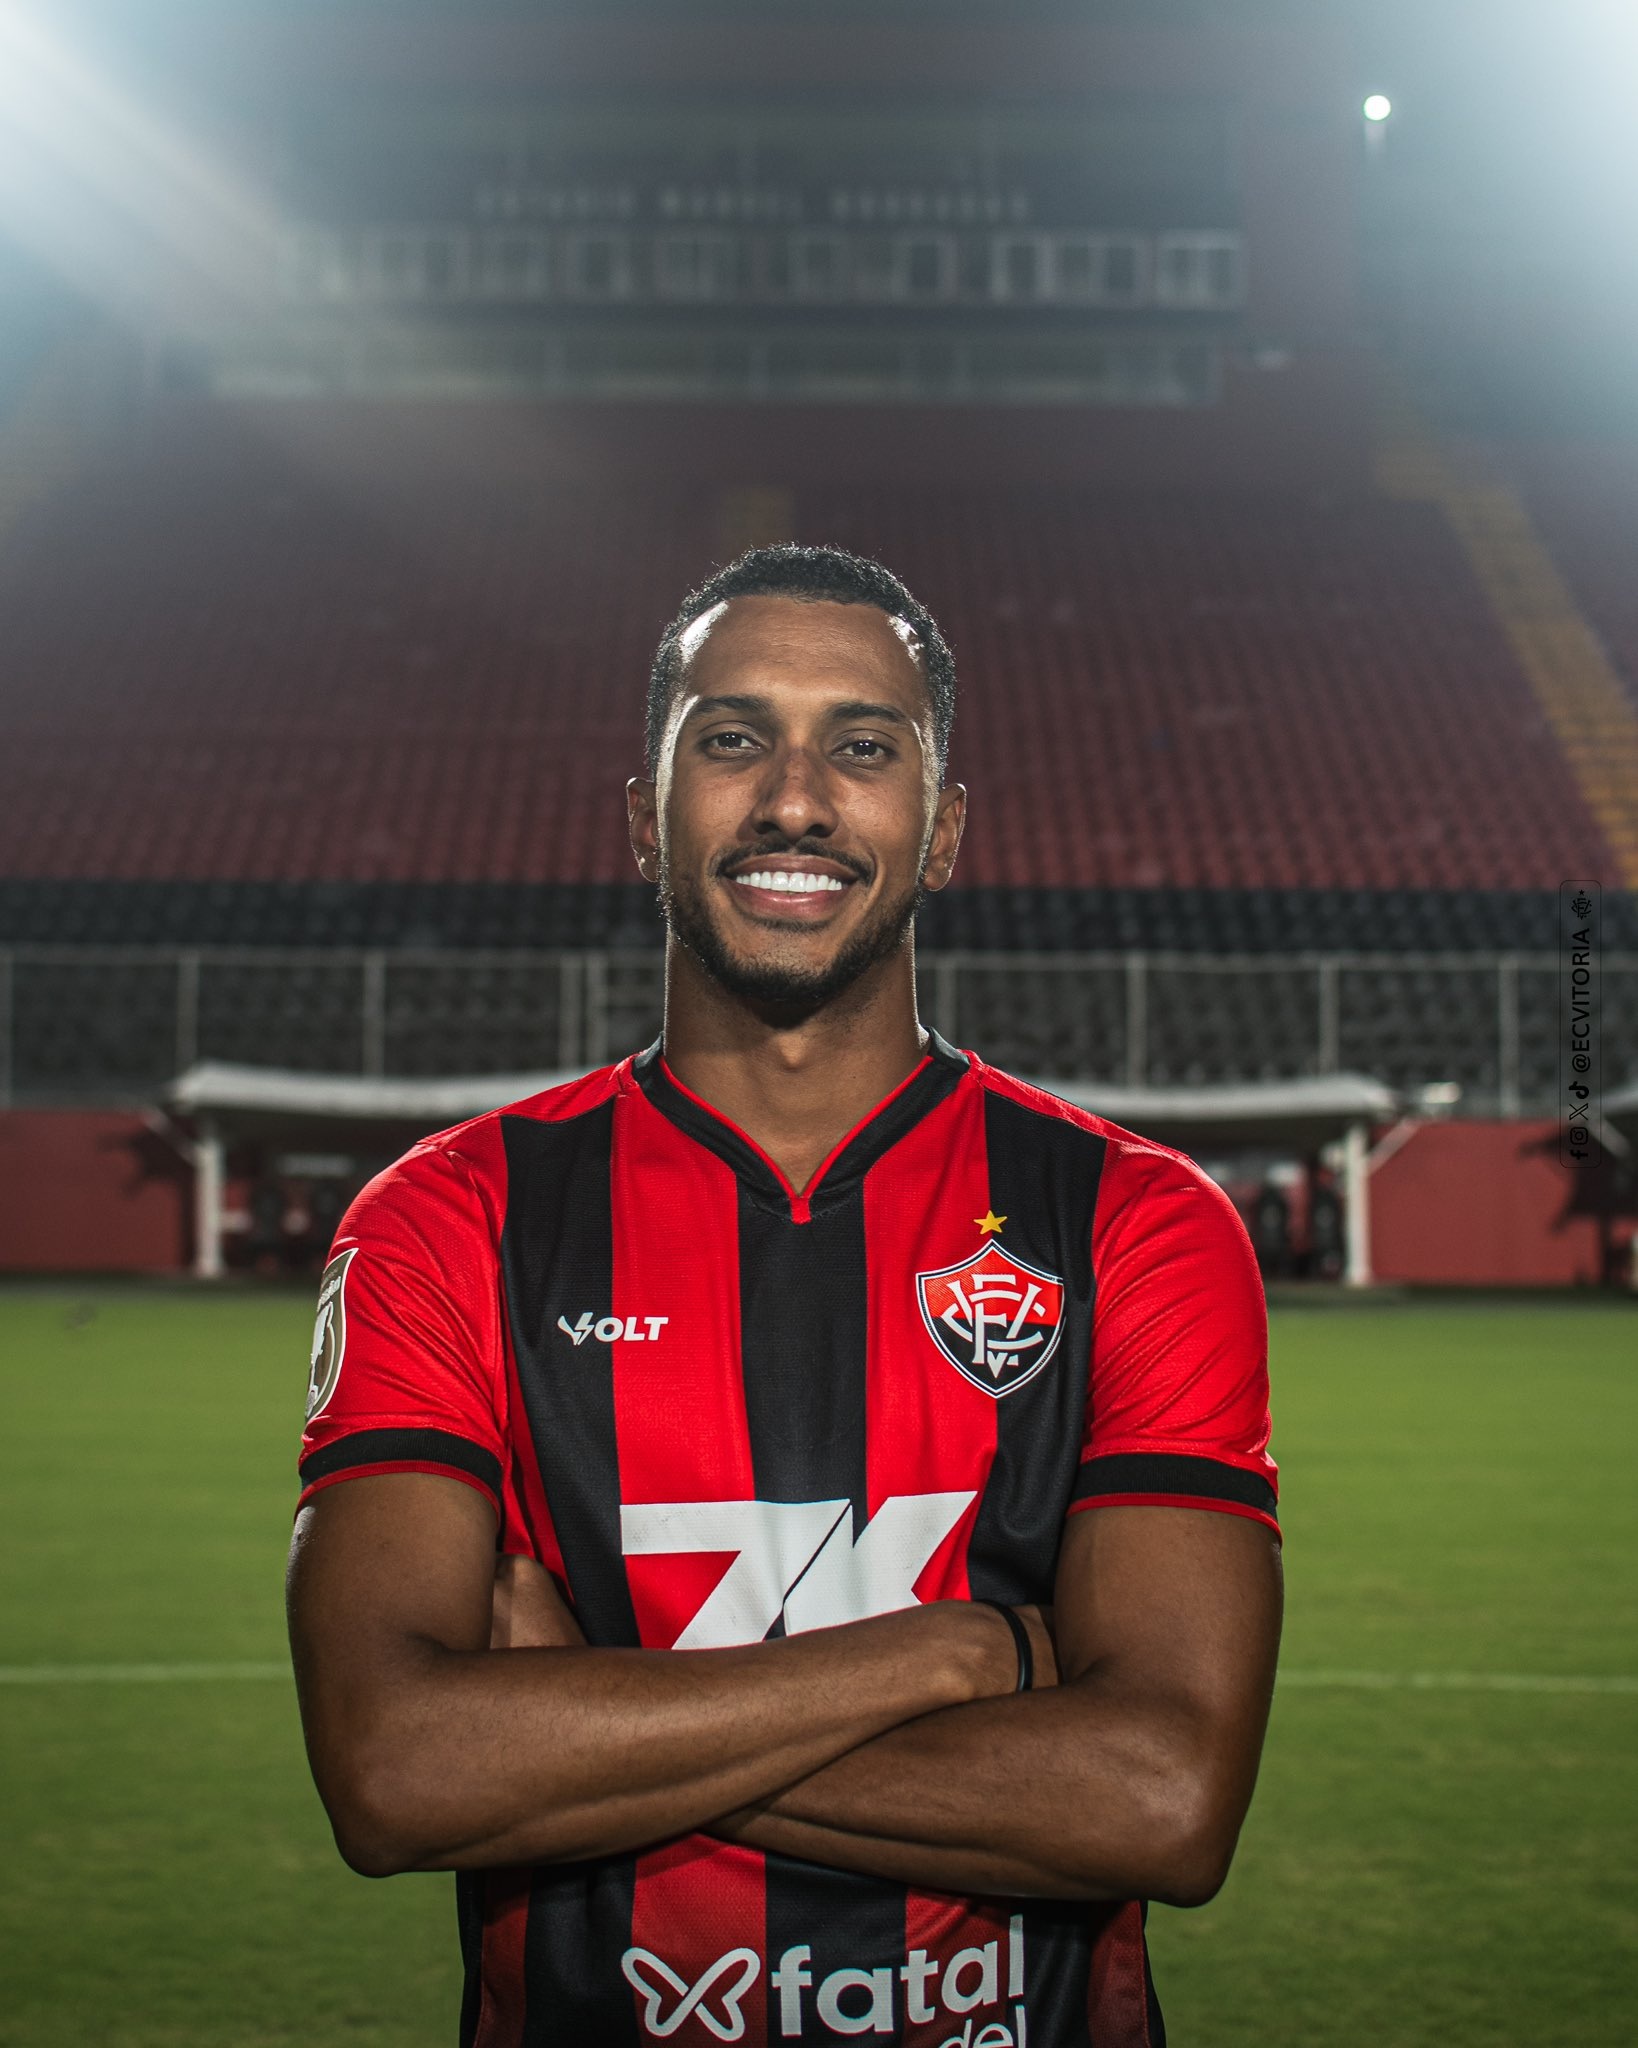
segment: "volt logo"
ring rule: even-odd
[[[621,1964],[623,1974],[644,2001],[643,2025],[650,2034],[663,2039],[675,2033],[693,2013],[720,2042],[741,2040],[747,2032],[741,2002],[761,1971],[761,1958],[756,1950],[740,1946],[719,1957],[692,1986],[651,1951],[635,1946],[624,1953]],[[721,1990],[713,2006],[712,1995],[730,1976],[736,1980]],[[677,2001],[666,2014],[667,1994]]]
[[[628,1316],[624,1318],[613,1316],[595,1319],[592,1311],[585,1311],[572,1326],[564,1315],[557,1317],[557,1327],[578,1347],[589,1337],[607,1345],[618,1341],[633,1342],[658,1340],[660,1332],[669,1321],[669,1316]]]
[[[728,1647],[761,1642],[780,1618],[792,1635],[915,1606],[914,1582],[976,1497],[973,1490],[890,1496],[856,1535],[849,1501],[781,1502],[754,1500],[627,1505],[621,1508],[622,1549],[627,1556],[704,1553],[733,1554],[729,1568],[674,1642],[677,1649]]]

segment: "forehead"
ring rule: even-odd
[[[871,605],[775,596],[736,597],[695,619],[679,639],[684,697],[779,685],[804,687],[856,696],[865,685],[872,695],[901,705],[909,716],[920,719],[929,706],[914,633],[903,623]]]

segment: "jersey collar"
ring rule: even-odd
[[[883,1154],[954,1090],[969,1069],[969,1058],[930,1030],[927,1053],[910,1075],[834,1146],[804,1190],[797,1191],[774,1162],[746,1133],[679,1081],[664,1060],[661,1039],[632,1060],[631,1073],[649,1102],[689,1137],[709,1148],[731,1166],[747,1189],[766,1202],[790,1212],[793,1222],[806,1223],[815,1209],[825,1209],[845,1198]]]

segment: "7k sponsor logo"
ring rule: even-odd
[[[625,1556],[708,1553],[733,1557],[726,1571],[671,1646],[682,1650],[757,1644],[781,1618],[790,1634],[894,1612],[916,1605],[915,1581],[977,1496],[973,1490],[889,1496],[857,1533],[850,1501],[785,1502],[753,1500],[627,1504],[620,1508],[622,1547]]]

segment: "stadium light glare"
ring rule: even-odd
[[[1379,93],[1373,93],[1365,98],[1362,109],[1365,120],[1374,123],[1381,123],[1386,121],[1392,113],[1392,104],[1388,97]]]
[[[171,327],[262,307],[275,274],[282,228],[275,210],[242,183],[229,165],[133,96],[116,77],[49,26],[43,10],[20,0],[0,0],[0,227],[113,313],[137,324]]]

